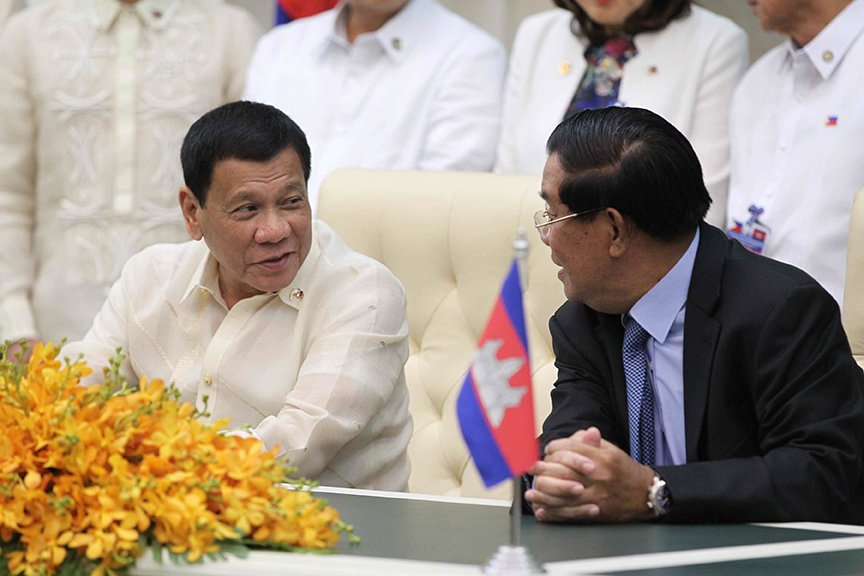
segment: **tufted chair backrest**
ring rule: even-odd
[[[860,366],[864,367],[864,189],[858,192],[852,208],[849,231],[846,274],[842,315],[844,327],[847,333],[853,353]]]
[[[537,433],[550,409],[550,391],[556,375],[547,320],[565,299],[547,248],[533,228],[533,213],[544,206],[538,195],[540,182],[536,177],[479,173],[445,172],[343,170],[332,174],[322,185],[317,215],[339,232],[349,246],[382,262],[400,279],[406,288],[411,352],[405,369],[415,430],[408,451],[413,466],[408,489],[419,493],[499,498],[510,497],[509,482],[487,491],[468,456],[456,419],[455,400],[513,256],[512,245],[521,226],[531,244],[527,261],[527,286],[524,299],[534,385]]]

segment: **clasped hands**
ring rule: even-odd
[[[616,446],[602,438],[598,428],[592,427],[585,430],[579,430],[569,437],[548,442],[543,460],[536,462],[529,472],[534,476],[534,486],[525,492],[525,500],[531,504],[536,518],[542,522],[589,521],[610,522],[622,522],[653,519],[654,515],[647,505],[647,494],[653,480],[653,469],[637,462]]]

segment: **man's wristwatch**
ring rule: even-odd
[[[654,470],[653,482],[648,491],[647,504],[648,508],[653,511],[655,517],[662,517],[670,511],[672,506],[672,500],[671,495],[666,483],[658,472]]]

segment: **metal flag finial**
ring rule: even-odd
[[[521,288],[524,293],[528,286],[527,271],[527,259],[530,245],[526,235],[524,227],[519,226],[516,239],[513,241],[512,246],[519,271]]]

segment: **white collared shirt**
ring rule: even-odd
[[[258,29],[253,16],[220,0],[141,0],[127,7],[118,0],[59,0],[38,3],[13,15],[0,31],[0,242],[0,338],[34,337],[56,341],[83,337],[127,258],[148,244],[187,239],[177,205],[177,193],[183,181],[179,159],[180,144],[191,123],[208,110],[240,96]]]
[[[279,291],[243,299],[228,310],[220,294],[216,263],[203,241],[151,246],[129,260],[85,340],[67,345],[61,353],[73,357],[80,353],[98,373],[119,346],[128,356],[121,369],[133,385],[143,376],[176,383],[184,401],[192,402],[210,412],[209,421],[230,417],[232,430],[249,425],[269,449],[277,446],[302,475],[327,485],[402,490],[407,486],[409,467],[406,449],[412,430],[403,367],[409,353],[404,291],[398,280],[381,264],[349,249],[329,226],[316,220],[313,226],[313,246],[291,285]]]
[[[501,45],[488,34],[431,0],[412,0],[377,32],[359,35],[352,46],[346,39],[344,6],[273,29],[258,42],[247,79],[246,98],[271,104],[286,112],[306,133],[312,152],[312,170],[309,184],[310,204],[316,208],[319,185],[330,172],[341,167],[362,168],[489,171],[492,167],[498,134],[506,54]]]
[[[798,49],[789,41],[771,51],[752,66],[736,91],[731,115],[732,165],[727,226],[749,219],[748,207],[754,205],[764,210],[758,220],[770,228],[763,254],[802,268],[818,281],[841,303],[843,295],[849,215],[855,194],[864,186],[864,48],[864,0],[854,0],[807,45]]]

